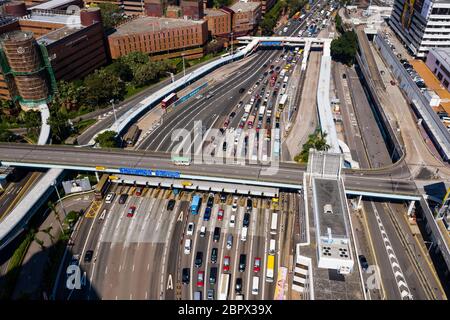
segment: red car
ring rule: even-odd
[[[218,217],[217,217],[219,221],[222,221],[223,219],[224,214],[224,210],[223,209],[219,209],[218,213]]]
[[[254,263],[253,270],[255,273],[259,272],[261,267],[261,258],[258,258],[258,257],[254,259]]]
[[[136,190],[135,195],[137,196],[141,196],[143,188],[141,187],[137,187]]]
[[[224,259],[223,266],[223,270],[224,272],[229,271],[230,267],[230,256],[225,256]]]
[[[227,128],[229,124],[229,120],[226,120],[224,123],[223,127],[226,128]]]
[[[197,287],[203,287],[204,285],[204,271],[198,271],[197,283]]]
[[[133,217],[135,212],[136,208],[135,206],[131,206],[128,211],[127,216],[128,217]]]

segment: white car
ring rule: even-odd
[[[105,203],[109,204],[110,203],[111,203],[115,195],[113,192],[111,192],[107,194],[105,201]]]
[[[231,227],[235,227],[235,215],[231,215],[229,225]]]
[[[236,212],[237,210],[237,200],[235,200],[237,199],[233,200],[232,209],[233,212]]]
[[[204,226],[202,226],[200,230],[200,237],[205,237],[206,231],[206,227]]]
[[[191,249],[192,240],[191,239],[187,239],[185,240],[184,253],[188,255],[189,253],[190,255]]]
[[[189,236],[193,235],[195,224],[192,222],[188,224],[187,230],[186,234]]]

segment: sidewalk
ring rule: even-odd
[[[61,232],[61,229],[54,213],[50,212],[39,228],[38,232],[36,233],[35,238],[43,241],[42,246],[34,240],[31,244],[24,258],[16,284],[14,292],[11,298],[16,299],[26,298],[34,300],[39,300],[43,299],[42,284],[50,250],[49,250],[56,242]],[[83,210],[92,202],[93,193],[76,196],[75,195],[62,201],[66,212]],[[64,219],[64,214],[59,203],[56,207],[61,223]]]

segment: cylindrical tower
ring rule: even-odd
[[[22,17],[26,15],[27,14],[27,10],[26,6],[24,2],[16,1],[11,1],[13,2],[6,3],[4,7],[5,13],[5,14],[16,17]]]
[[[96,7],[92,7],[90,8],[86,8],[81,10],[80,13],[80,20],[82,25],[85,26],[89,26],[93,24],[98,22],[102,22],[100,8]]]
[[[38,53],[37,45],[31,32],[13,31],[3,35],[1,39],[3,49],[9,66],[12,72],[13,78],[17,88],[18,93],[23,100],[42,100],[47,98],[48,90],[44,74],[38,70],[41,68],[41,59]]]

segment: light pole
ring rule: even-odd
[[[64,207],[63,203],[62,203],[58,188],[57,189],[57,184],[56,180],[52,182],[52,184],[56,191],[58,198],[58,202],[60,203],[62,210],[63,208],[64,218],[65,218],[67,214]]]
[[[172,84],[175,80],[174,79],[174,74],[171,72],[165,72],[171,76],[171,82]]]
[[[115,109],[114,100],[115,99],[111,99],[110,102],[112,105],[114,115],[115,121],[116,122],[117,122],[117,118]]]
[[[231,55],[233,55],[233,32],[231,32],[230,36],[231,34]],[[232,59],[233,61],[233,58]]]

